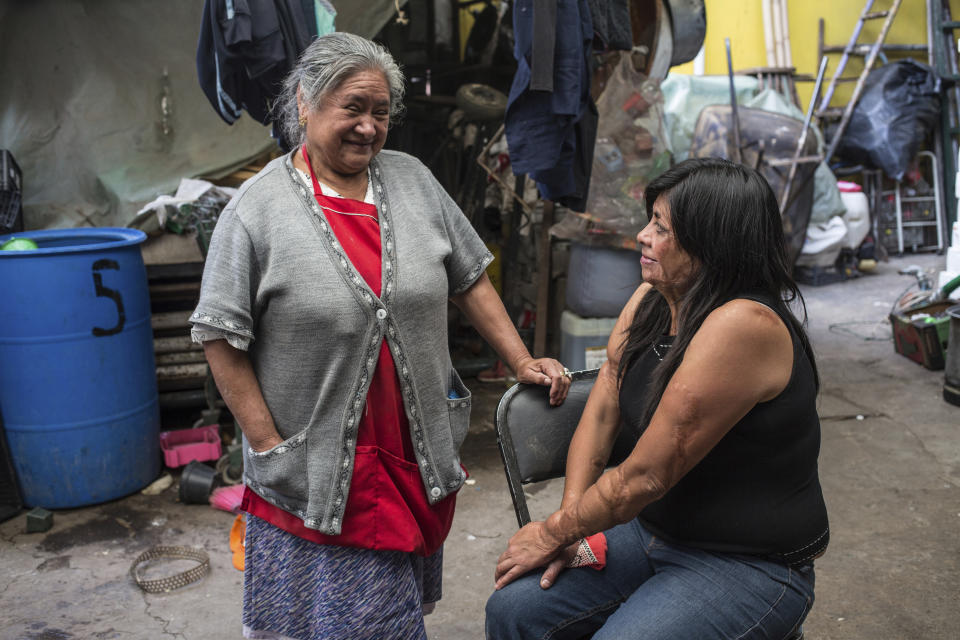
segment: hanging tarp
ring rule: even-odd
[[[266,128],[246,117],[231,128],[216,116],[198,86],[194,59],[202,2],[198,0],[134,0],[87,2],[76,0],[39,0],[31,2],[3,1],[0,28],[0,76],[5,86],[0,93],[0,147],[12,150],[23,172],[24,221],[28,228],[126,225],[143,204],[175,189],[182,178],[213,172],[262,152],[273,144]]]
[[[225,173],[275,145],[267,128],[244,114],[232,127],[220,120],[199,87],[195,59],[204,0],[30,0],[0,0],[0,148],[11,150],[23,173],[24,220],[28,228],[127,225],[143,205],[161,194],[174,192],[182,178]],[[362,2],[335,1],[337,29],[372,38],[395,13],[393,0],[366,0]]]

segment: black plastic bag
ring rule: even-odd
[[[886,64],[873,70],[867,76],[864,89],[836,151],[837,156],[845,161],[881,169],[891,178],[901,180],[925,139],[934,128],[940,109],[940,80],[932,69],[911,59]]]

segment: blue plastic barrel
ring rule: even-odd
[[[24,251],[0,251],[0,403],[10,452],[26,505],[56,509],[95,504],[130,494],[156,479],[160,471],[158,395],[154,361],[148,285],[140,248],[146,234],[136,230],[119,228],[80,228],[22,232],[14,235],[35,240],[39,249]],[[12,237],[0,235],[0,245]]]

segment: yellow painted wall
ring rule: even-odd
[[[709,75],[726,75],[727,69],[724,39],[730,38],[734,70],[767,65],[761,0],[705,0],[707,27],[704,45],[705,73]],[[824,39],[825,45],[843,45],[849,40],[865,4],[865,0],[787,0],[792,62],[798,73],[815,76],[818,68],[817,50],[818,20],[822,16],[825,20]],[[924,0],[903,0],[886,40],[887,43],[926,44],[926,13]],[[885,20],[878,19],[865,22],[858,43],[874,43]],[[835,106],[846,104],[854,84],[840,84],[831,103]],[[843,76],[857,76],[862,70],[863,58],[854,56],[847,65]],[[804,110],[813,88],[813,82],[799,82],[797,88]],[[824,89],[840,59],[841,54],[829,54]],[[875,0],[872,11],[885,10],[893,4],[893,0]],[[692,62],[671,69],[671,73],[693,73]],[[949,0],[954,19],[960,19],[960,0]],[[922,62],[927,62],[926,52],[908,54]],[[891,59],[899,54],[888,53]]]

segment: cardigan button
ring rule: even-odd
[[[382,321],[383,320],[387,317],[387,310],[383,308],[379,308],[376,312],[376,315],[378,319]]]
[[[443,493],[439,487],[433,487],[430,492],[432,497],[437,498]]]

